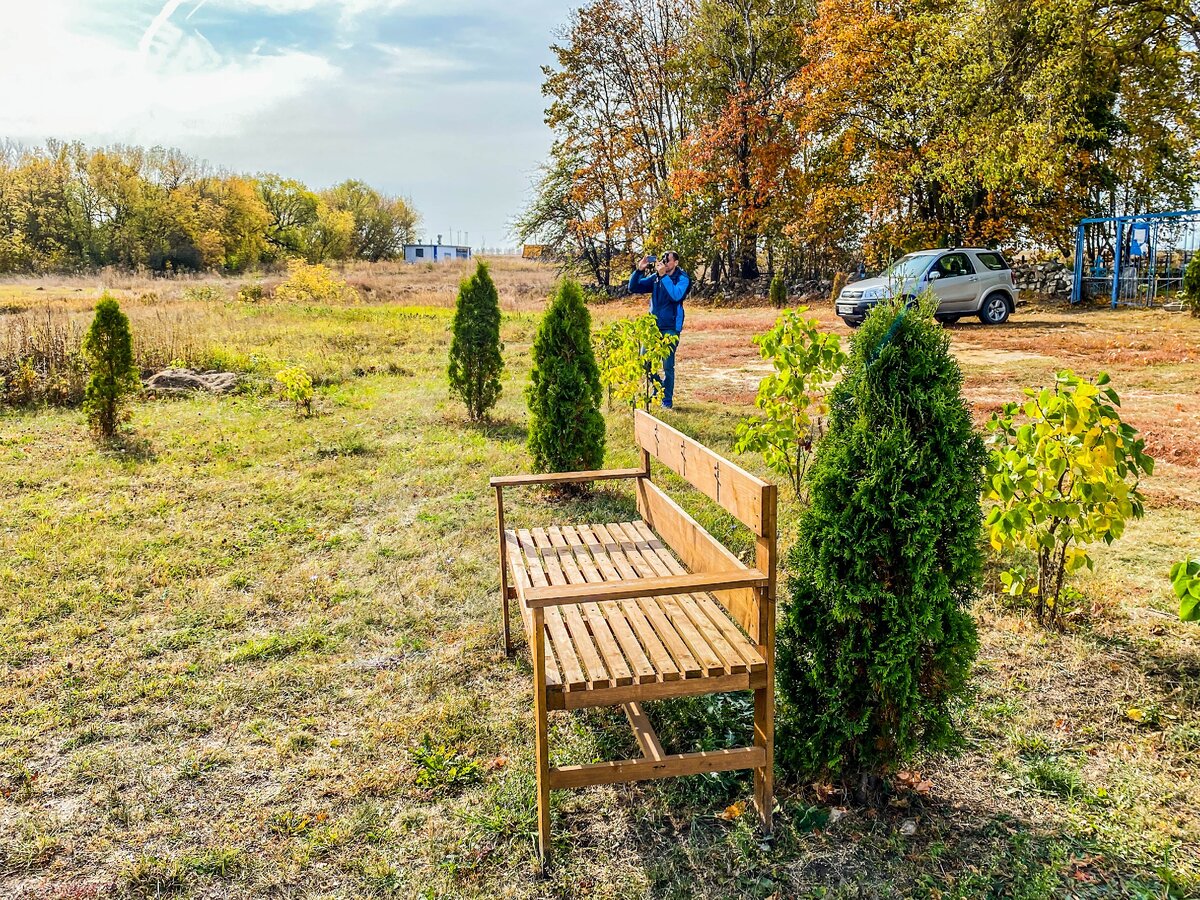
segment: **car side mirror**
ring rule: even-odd
[[[941,273],[935,270],[930,272],[927,277],[928,282],[933,282],[941,277]]]

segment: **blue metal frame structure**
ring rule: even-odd
[[[1169,291],[1172,284],[1181,281],[1182,271],[1192,254],[1200,253],[1200,209],[1082,219],[1077,227],[1074,273],[1071,301],[1075,305],[1085,300],[1085,291],[1093,295],[1103,286],[1113,308],[1123,303],[1150,306],[1163,290]],[[1085,257],[1089,227],[1103,229],[1102,240],[1106,247],[1104,252],[1111,255],[1111,267],[1099,252],[1088,275]],[[1139,243],[1135,254],[1133,236],[1139,232],[1146,234],[1146,245],[1144,250]],[[1111,246],[1108,241],[1109,229],[1113,232]],[[1163,229],[1174,232],[1164,238]],[[1172,265],[1178,255],[1179,265]],[[1165,264],[1159,265],[1165,255]]]

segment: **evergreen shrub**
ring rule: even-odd
[[[480,260],[474,273],[460,283],[452,325],[452,339],[449,356],[448,375],[451,393],[466,405],[469,417],[474,421],[482,420],[498,401],[501,391],[500,379],[504,366],[500,336],[501,317],[497,289],[484,262]]]
[[[559,472],[598,469],[603,463],[605,443],[605,424],[600,408],[602,389],[592,344],[590,315],[578,282],[567,279],[560,283],[539,327],[532,349],[532,370],[526,394],[530,415],[528,445],[536,472]]]
[[[920,751],[945,749],[956,741],[955,712],[962,703],[978,640],[969,608],[976,596],[982,566],[980,492],[985,451],[962,393],[962,375],[945,332],[934,323],[928,299],[911,309],[898,302],[879,304],[854,336],[845,376],[831,391],[828,431],[818,443],[809,476],[811,504],[800,516],[799,537],[786,562],[789,574],[778,639],[778,674],[781,697],[778,757],[782,765],[804,777],[841,782],[859,801],[878,802],[882,796],[882,780]]]
[[[141,385],[138,370],[134,363],[131,332],[129,320],[116,299],[105,293],[97,304],[94,318],[82,341],[82,353],[87,362],[90,374],[84,397],[84,410],[89,423],[98,436],[110,440],[115,434],[127,399],[140,391]]]

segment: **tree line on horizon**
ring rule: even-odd
[[[700,279],[756,278],[763,264],[794,277],[822,277],[861,260],[874,267],[917,247],[965,244],[1037,246],[1069,253],[1079,218],[1188,207],[1200,180],[1200,17],[1189,0],[806,0],[590,0],[574,12],[552,47],[556,62],[542,70],[554,143],[514,230],[525,242],[542,244],[604,288],[625,275],[629,259],[647,249],[677,248]]]
[[[82,271],[109,266],[160,272],[197,271],[239,272],[298,256],[312,263],[360,259],[374,261],[401,257],[404,243],[414,241],[420,217],[407,199],[385,195],[362,181],[350,180],[317,192],[299,181],[268,173],[249,175],[219,171],[180,150],[119,145],[92,149],[81,143],[50,142],[38,149],[0,142],[0,274]]]

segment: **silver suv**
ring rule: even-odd
[[[1004,323],[1015,309],[1018,297],[1009,265],[998,251],[984,249],[960,248],[952,250],[926,250],[908,254],[893,262],[880,276],[848,284],[836,299],[836,312],[851,328],[861,325],[871,308],[884,299],[896,295],[911,299],[930,287],[939,300],[936,319],[952,324],[965,315],[977,315],[984,324],[996,325]]]

